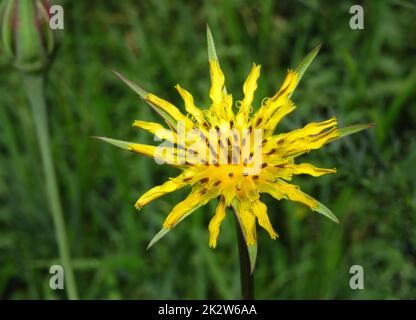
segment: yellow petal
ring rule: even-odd
[[[176,178],[171,179],[167,181],[161,185],[154,187],[142,195],[137,201],[135,205],[136,209],[140,210],[144,206],[156,199],[166,194],[170,193],[179,189],[187,185],[190,178],[187,178],[187,170]]]
[[[180,112],[178,108],[169,102],[161,98],[160,98],[153,94],[149,93],[150,94],[146,95],[145,99],[151,103],[157,106],[174,118],[174,119],[178,121],[182,121],[186,122],[190,120]]]
[[[227,123],[227,127],[229,127],[229,121],[234,119],[234,113],[232,108],[233,102],[233,98],[231,94],[226,94],[224,97],[223,105],[224,111],[224,119]]]
[[[134,120],[133,127],[145,130],[151,133],[161,140],[166,140],[170,142],[173,142],[178,139],[176,139],[176,134],[170,130],[165,128],[161,125],[157,123],[150,122],[138,120]]]
[[[247,245],[255,245],[256,243],[256,230],[255,217],[251,210],[250,211],[251,206],[250,202],[244,200],[240,200],[239,202],[239,206],[238,213],[239,219],[244,232],[245,238]]]
[[[164,129],[164,127],[158,123],[148,122],[147,121],[135,120],[133,124],[133,127],[143,129],[152,133],[153,135],[156,131]]]
[[[236,195],[236,189],[234,184],[225,182],[222,188],[222,193],[225,199],[226,205],[229,206],[232,202],[234,199]],[[228,179],[230,179],[229,177]]]
[[[269,234],[272,239],[277,239],[278,235],[273,228],[270,222],[267,212],[267,206],[263,203],[260,201],[255,201],[253,204],[253,212],[254,214],[257,218],[259,225],[265,229]]]
[[[222,222],[225,217],[226,211],[226,203],[224,197],[221,197],[216,209],[216,212],[214,216],[211,220],[209,224],[209,231],[210,235],[209,244],[210,247],[215,248],[217,244],[217,241],[220,229],[220,226]]]
[[[290,156],[296,157],[312,150],[321,148],[324,145],[338,138],[341,132],[336,128],[331,129],[311,137],[307,137],[303,139],[300,139],[282,149],[282,153],[285,157]]]
[[[311,150],[320,148],[327,143],[336,139],[340,136],[340,132],[337,126],[336,118],[332,118],[323,122],[311,123],[300,129],[295,130],[291,132],[279,135],[273,136],[270,139],[279,146],[278,151],[279,156],[286,157],[292,156],[293,158]]]
[[[272,134],[279,123],[283,117],[284,117],[291,112],[296,108],[293,102],[289,101],[283,105],[276,110],[270,118],[267,123],[267,130],[266,135],[268,135]]]
[[[280,181],[276,182],[276,186],[284,193],[285,193],[287,197],[289,200],[298,202],[302,203],[306,205],[312,209],[316,209],[317,208],[319,203],[313,198],[310,196],[301,191],[298,186],[287,183],[284,182],[280,180]]]
[[[298,74],[295,71],[289,70],[281,87],[277,93],[271,98],[271,101],[276,101],[281,97],[285,96],[286,97],[292,94],[292,93],[296,87],[297,83]]]
[[[312,165],[308,163],[303,163],[301,164],[295,164],[290,166],[293,170],[294,175],[295,174],[307,174],[316,177],[326,174],[331,173],[336,173],[336,169],[319,168]]]
[[[128,146],[128,150],[137,153],[142,154],[155,159],[158,164],[162,164],[166,163],[175,167],[179,167],[185,163],[185,153],[184,155],[177,153],[177,148],[169,147],[160,145],[157,147],[148,145],[140,144],[132,144]]]
[[[129,145],[128,150],[133,152],[142,154],[149,157],[154,157],[154,154],[156,147],[154,146],[142,144],[131,144],[133,145]]]
[[[222,101],[223,95],[223,89],[225,81],[225,78],[223,73],[217,61],[209,61],[210,65],[211,80],[210,97],[213,103],[217,105],[220,105]]]
[[[279,188],[279,186],[274,183],[266,181],[260,181],[258,184],[258,189],[260,193],[267,193],[271,195],[273,197],[278,200],[280,200],[285,197],[285,194]]]
[[[260,71],[261,67],[260,65],[253,64],[253,66],[245,82],[243,87],[244,97],[241,104],[240,112],[245,112],[248,114],[253,101],[254,95],[254,93],[257,88],[257,81],[260,75]]]
[[[199,186],[194,187],[192,191],[185,200],[182,201],[175,206],[166,219],[163,225],[164,229],[169,229],[175,226],[179,221],[192,212],[212,199],[218,196],[219,190],[218,188],[212,189],[206,189],[202,186],[198,185]]]
[[[184,89],[178,84],[175,87],[181,96],[185,104],[185,108],[188,113],[191,114],[201,125],[204,121],[204,118],[203,113],[197,106],[196,108],[193,97],[188,91]]]
[[[272,97],[268,99],[265,99],[260,108],[253,118],[254,124],[259,122],[260,120],[269,119],[276,110],[289,102],[289,98],[292,93],[296,87],[297,83],[298,74],[294,71],[289,70],[287,75],[281,87],[277,93]]]
[[[310,136],[316,135],[324,131],[324,130],[332,128],[337,126],[337,121],[335,117],[333,117],[329,119],[321,122],[315,122],[307,124],[306,126],[300,129],[295,130],[287,134],[286,139],[292,141],[296,139],[304,138]]]

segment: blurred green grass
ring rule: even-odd
[[[148,252],[144,249],[174,204],[185,196],[188,190],[182,190],[158,200],[137,213],[132,204],[145,190],[175,174],[175,170],[93,140],[91,135],[102,135],[126,140],[152,142],[152,137],[130,127],[133,119],[158,120],[144,103],[110,72],[118,70],[147,89],[179,104],[173,85],[179,83],[193,93],[200,105],[208,105],[209,76],[205,38],[206,22],[212,28],[229,90],[237,100],[241,95],[241,87],[253,61],[262,65],[262,74],[256,99],[273,94],[283,79],[286,69],[294,67],[306,53],[321,42],[323,47],[293,96],[298,108],[282,122],[280,130],[286,131],[335,115],[342,125],[369,122],[377,122],[375,130],[355,135],[305,156],[311,163],[339,169],[336,175],[295,180],[306,191],[321,200],[340,218],[342,224],[336,225],[298,205],[266,198],[272,223],[281,237],[274,242],[259,229],[259,254],[256,276],[257,297],[265,299],[334,298],[414,298],[416,294],[416,175],[414,169],[416,161],[415,121],[416,53],[415,3],[409,0],[364,1],[365,30],[350,30],[349,25],[351,1],[238,1],[94,1],[62,1],[65,11],[65,30],[61,32],[61,47],[49,76],[48,99],[52,140],[79,290],[83,299],[236,298],[240,297],[237,249],[233,222],[229,214],[222,225],[218,249],[209,250],[207,225],[215,207],[209,205],[194,214]],[[0,297],[12,299],[65,298],[65,293],[49,290],[49,267],[58,260],[52,225],[43,187],[39,156],[31,117],[18,75],[5,61],[0,62]],[[349,288],[349,267],[355,264],[363,265],[365,273],[365,290],[354,291]]]

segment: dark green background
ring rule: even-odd
[[[281,237],[274,242],[259,228],[259,255],[256,273],[256,294],[258,299],[329,298],[416,298],[416,186],[415,95],[416,81],[416,3],[410,0],[364,1],[365,30],[351,30],[349,8],[354,2],[342,1],[62,1],[65,12],[65,30],[60,32],[61,45],[50,73],[47,93],[52,141],[77,281],[81,298],[129,299],[162,298],[236,298],[240,296],[237,245],[232,215],[228,214],[222,227],[217,250],[209,249],[207,227],[215,207],[214,203],[193,214],[147,253],[145,248],[174,204],[184,198],[189,190],[182,190],[158,200],[137,213],[132,205],[146,189],[176,174],[175,170],[94,140],[89,136],[98,135],[139,142],[152,142],[152,136],[130,127],[134,119],[157,121],[157,117],[136,95],[112,74],[110,70],[118,70],[147,89],[182,106],[173,86],[178,83],[191,91],[199,105],[208,105],[209,75],[206,47],[206,22],[211,26],[229,90],[237,100],[242,98],[242,84],[253,62],[263,65],[256,102],[277,91],[287,69],[295,67],[302,57],[321,42],[323,47],[293,96],[298,108],[282,122],[279,131],[291,130],[336,115],[341,126],[375,121],[376,128],[348,137],[301,158],[318,166],[337,167],[337,174],[318,178],[300,177],[295,180],[303,189],[324,203],[339,217],[341,224],[337,225],[299,205],[265,197],[271,220]],[[0,298],[65,298],[65,294],[49,289],[49,266],[58,262],[52,221],[45,193],[38,149],[30,110],[18,75],[2,57],[0,68]],[[365,275],[365,290],[351,290],[349,286],[349,267],[355,264],[363,265]]]

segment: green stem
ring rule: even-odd
[[[69,299],[74,300],[78,299],[77,291],[70,257],[70,253],[64,219],[57,183],[50,147],[50,139],[48,129],[47,113],[44,92],[44,75],[23,75],[23,83],[32,109],[42,161],[45,178],[45,185],[54,225],[55,233],[58,245],[60,259],[65,273],[65,279],[68,297]]]
[[[244,235],[243,234],[238,216],[235,209],[232,205],[231,207],[234,212],[235,221],[237,237],[239,257],[240,269],[240,278],[242,297],[245,300],[255,300],[254,289],[254,273],[251,273],[250,261],[249,254]]]

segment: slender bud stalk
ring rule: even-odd
[[[46,1],[40,0],[4,0],[0,4],[0,42],[2,49],[22,76],[23,84],[33,112],[33,117],[42,160],[43,169],[45,178],[45,186],[53,220],[56,238],[58,245],[60,260],[64,270],[67,293],[69,299],[78,299],[77,290],[70,258],[70,252],[62,207],[56,178],[54,165],[50,147],[50,138],[48,129],[47,112],[44,91],[46,72],[52,61],[52,56],[56,45],[54,32],[49,26],[49,15]]]

